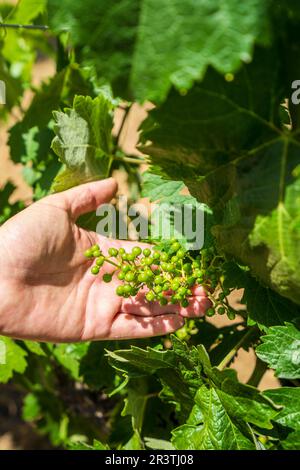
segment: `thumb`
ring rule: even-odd
[[[62,192],[47,197],[49,201],[51,198],[51,203],[63,208],[70,213],[71,217],[75,220],[81,215],[96,210],[99,205],[109,202],[115,195],[118,186],[116,180],[112,178],[109,178],[104,180],[83,184]]]

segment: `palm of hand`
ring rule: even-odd
[[[113,195],[115,190],[115,184],[111,179],[105,181],[82,186],[91,188],[85,193],[78,194],[78,188],[46,198],[24,210],[1,228],[1,252],[5,253],[1,260],[3,281],[2,288],[6,298],[5,321],[2,332],[17,337],[50,341],[75,341],[92,339],[129,338],[148,336],[167,333],[180,327],[183,323],[182,315],[201,315],[209,305],[203,291],[199,291],[188,309],[181,309],[177,306],[169,306],[163,307],[145,302],[143,292],[133,299],[122,299],[114,293],[119,281],[115,279],[110,283],[102,282],[102,275],[95,277],[90,272],[90,262],[84,258],[83,253],[92,244],[99,243],[103,251],[107,252],[108,246],[132,248],[133,242],[112,241],[93,233],[80,228],[74,223],[79,214],[96,207],[99,203],[108,201]],[[101,273],[112,272],[114,268],[106,263],[102,268]],[[101,196],[96,196],[93,191],[93,187],[101,191]]]

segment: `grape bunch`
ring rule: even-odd
[[[113,265],[115,269],[112,273],[106,273],[102,275],[103,281],[109,283],[115,273],[122,283],[116,288],[116,294],[124,298],[136,295],[142,289],[146,290],[145,297],[148,302],[158,301],[160,305],[178,304],[184,307],[188,307],[193,287],[199,285],[203,286],[212,302],[213,306],[207,311],[207,316],[213,316],[216,312],[220,314],[227,313],[228,317],[234,318],[226,298],[230,292],[222,287],[221,281],[222,267],[221,257],[215,254],[213,249],[203,249],[194,256],[183,248],[177,239],[171,239],[166,248],[160,249],[156,247],[143,249],[138,246],[133,247],[131,252],[126,252],[124,248],[118,248],[110,247],[106,256],[97,244],[85,251],[84,256],[94,262],[90,272],[94,275],[99,275],[102,266],[106,263]],[[218,289],[222,288],[217,298],[212,296],[212,292]]]

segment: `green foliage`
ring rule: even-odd
[[[10,159],[22,166],[24,180],[32,189],[34,201],[54,191],[60,191],[81,183],[110,176],[118,167],[127,172],[129,191],[135,203],[141,195],[156,205],[156,210],[187,205],[204,212],[204,245],[199,257],[205,280],[209,280],[215,292],[209,292],[214,307],[222,305],[231,319],[238,315],[237,320],[222,327],[215,326],[209,317],[189,319],[172,337],[119,341],[53,345],[0,337],[0,383],[11,381],[24,391],[23,419],[30,422],[56,446],[75,450],[142,449],[298,450],[300,446],[299,346],[300,286],[300,208],[299,106],[292,103],[292,82],[300,77],[300,10],[297,1],[255,0],[201,0],[122,0],[114,3],[101,0],[20,0],[16,6],[0,4],[0,15],[3,22],[50,26],[50,30],[0,29],[0,80],[5,80],[8,103],[0,108],[0,116],[9,126]],[[120,136],[130,123],[131,104],[148,100],[156,104],[141,125],[137,149],[147,154],[150,167],[141,177],[138,164],[144,160],[125,153]],[[254,349],[259,359],[248,384],[240,383],[231,367],[239,350]],[[0,225],[25,207],[25,201],[13,201],[14,184],[4,181],[0,194]],[[34,80],[36,62],[42,57],[53,61],[57,71],[38,86]],[[262,392],[258,388],[263,372],[272,368],[285,386]],[[115,110],[126,107],[119,135],[112,135]],[[234,308],[228,305],[228,294],[237,289],[243,289],[241,304]],[[162,251],[169,251],[170,240],[158,235],[156,242]],[[90,229],[95,229],[95,217],[89,214],[79,222]],[[187,241],[171,219],[174,235],[188,249]],[[190,251],[191,263],[200,254]]]
[[[52,142],[52,148],[59,158],[65,165],[65,170],[58,175],[54,181],[53,190],[58,191],[64,190],[79,184],[95,179],[102,179],[108,176],[112,160],[111,154],[113,149],[111,132],[112,128],[112,114],[113,106],[112,101],[102,94],[93,100],[89,97],[75,96],[72,109],[65,109],[64,113],[60,112],[54,112],[54,129],[56,136]]]
[[[268,329],[266,335],[262,337],[262,344],[257,349],[257,354],[261,359],[269,364],[276,371],[276,375],[281,378],[296,379],[300,378],[300,332],[293,324],[286,324],[286,326],[275,326]]]
[[[25,358],[27,354],[19,345],[15,343],[12,339],[1,336],[0,339],[0,383],[5,383],[9,381],[12,377],[15,372],[24,373],[27,363]]]
[[[171,0],[134,0],[108,4],[104,1],[90,0],[84,3],[69,0],[62,3],[57,0],[49,0],[51,23],[57,31],[69,31],[73,42],[78,47],[80,56],[83,61],[94,65],[105,79],[117,84],[117,92],[127,93],[140,100],[163,101],[172,85],[184,91],[190,88],[195,80],[202,79],[208,66],[212,65],[221,73],[234,73],[242,63],[251,61],[254,42],[265,43],[269,41],[269,32],[268,1],[248,0],[242,3],[237,0],[201,2]],[[120,81],[127,83],[120,90]],[[199,17],[202,23],[199,28]],[[93,35],[88,34],[91,28]]]
[[[208,70],[203,81],[195,86],[185,97],[175,91],[171,92],[164,104],[150,113],[149,121],[144,124],[143,139],[152,143],[143,147],[150,156],[155,167],[153,171],[158,171],[172,179],[182,179],[196,198],[214,210],[215,224],[212,231],[220,248],[249,266],[260,279],[281,294],[299,303],[299,232],[298,209],[299,187],[297,167],[299,163],[297,131],[288,131],[280,122],[278,112],[280,104],[285,97],[279,50],[264,50],[257,48],[252,63],[245,65],[230,83],[212,70]]]

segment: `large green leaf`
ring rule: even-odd
[[[183,181],[198,200],[207,204],[214,210],[215,224],[212,231],[220,248],[250,267],[255,275],[280,294],[300,304],[300,213],[299,208],[300,182],[299,178],[300,148],[299,133],[293,132],[282,125],[279,116],[280,104],[284,97],[284,77],[281,70],[279,53],[276,49],[267,51],[257,49],[252,64],[244,65],[231,83],[210,69],[201,83],[196,85],[185,97],[173,91],[161,107],[152,111],[148,120],[144,125],[143,140],[145,144],[143,150],[149,154],[156,170],[166,177]]]
[[[233,418],[262,427],[270,429],[272,428],[271,420],[278,414],[278,409],[268,400],[255,388],[238,382],[235,371],[227,370],[220,372],[217,368],[213,368],[211,372],[207,372],[213,381],[217,394],[227,413]]]
[[[127,350],[126,349],[113,351],[107,351],[109,362],[113,367],[119,371],[126,373],[130,377],[141,377],[146,375],[155,373],[158,369],[172,368],[175,364],[175,359],[173,351],[161,351],[148,347],[146,350],[133,346]]]
[[[248,63],[251,59],[254,41],[261,43],[268,41],[269,32],[267,14],[269,2],[258,0],[247,0],[242,2],[235,0],[222,1],[218,0],[205,1],[181,0],[143,0],[142,4],[131,77],[136,96],[141,99],[146,98],[156,101],[164,99],[172,85],[184,91],[190,88],[195,80],[202,79],[208,65],[212,66],[221,73],[235,72],[240,66],[243,61]]]
[[[287,324],[284,326],[275,326],[268,329],[266,335],[261,338],[263,342],[256,350],[257,354],[261,359],[269,364],[274,369],[277,376],[281,378],[295,379],[300,378],[300,332],[293,324]]]
[[[72,108],[67,108],[62,112],[54,111],[54,117],[55,121],[54,130],[57,136],[53,139],[52,148],[66,167],[65,170],[56,177],[53,186],[53,190],[60,191],[85,182],[104,178],[108,176],[112,160],[112,111],[114,107],[112,100],[108,98],[104,93],[95,98],[80,96],[75,96]]]
[[[82,359],[87,352],[90,343],[84,342],[85,343],[73,344],[74,343],[66,344],[61,344],[57,345],[53,350],[53,354],[59,364],[61,364],[69,373],[72,378],[79,381],[81,375],[80,372],[80,364]]]
[[[282,325],[287,321],[291,321],[295,319],[299,316],[300,312],[299,306],[295,304],[288,299],[280,295],[271,289],[263,285],[256,279],[250,275],[249,270],[243,269],[233,262],[228,262],[223,265],[224,273],[224,287],[239,289],[245,289],[241,301],[245,305],[246,303],[248,317],[259,324],[262,329],[274,325]]]
[[[13,14],[9,16],[8,20],[13,23],[14,22],[21,24],[30,24],[31,21],[39,15],[44,12],[46,8],[47,0],[19,0],[17,7],[13,10]]]
[[[274,390],[267,390],[263,393],[275,403],[284,407],[274,419],[274,421],[282,427],[280,430],[280,445],[287,450],[299,450],[300,442],[300,388],[295,388],[284,387]]]
[[[248,0],[241,2],[237,0],[212,0],[208,2],[204,0],[196,2],[192,0],[126,0],[108,3],[102,0],[67,1],[49,0],[49,23],[58,31],[70,30],[72,43],[78,47],[82,59],[96,66],[100,75],[114,83],[116,89],[142,100],[163,101],[172,85],[182,90],[190,89],[194,81],[202,78],[209,64],[222,73],[235,73],[243,63],[251,60],[254,43],[266,44],[270,36],[270,29],[268,13],[270,2],[266,0]]]
[[[145,410],[147,403],[148,399],[147,392],[147,382],[143,379],[132,379],[127,388],[127,396],[125,400],[125,404],[122,412],[122,416],[131,416],[132,427],[134,434],[130,441],[125,445],[126,450],[139,450],[144,448],[143,442],[141,436],[144,418]]]
[[[214,388],[208,389],[204,384],[199,390],[195,398],[197,408],[192,409],[194,414],[196,411],[196,416],[191,415],[190,419],[198,424],[186,424],[174,430],[173,435],[172,442],[176,449],[183,450],[255,450],[254,443],[242,433],[228,414],[223,406],[217,393]],[[197,423],[199,413],[199,409],[201,412],[200,422]],[[247,434],[251,435],[249,429]]]
[[[278,405],[282,406],[283,408],[274,419],[277,423],[295,430],[300,431],[300,389],[291,387],[283,387],[277,389],[264,391],[263,394],[265,395]]]

